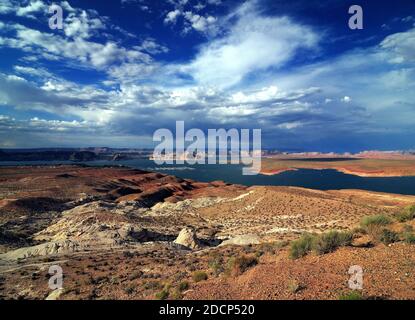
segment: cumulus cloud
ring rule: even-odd
[[[281,67],[296,55],[298,49],[313,49],[317,46],[319,37],[311,28],[296,23],[287,17],[270,17],[262,16],[257,10],[253,3],[248,2],[239,9],[234,17],[236,23],[230,25],[226,36],[214,40],[203,46],[201,50],[192,63],[184,67],[185,71],[192,75],[196,81],[203,85],[216,84],[222,87],[230,87],[238,83],[252,72]]]
[[[32,13],[41,12],[45,12],[45,11],[47,8],[46,4],[39,0],[35,1],[33,1],[28,4],[27,6],[23,7],[19,7],[16,12],[17,15],[20,16],[28,16],[33,17],[32,14]]]
[[[389,61],[393,63],[404,63],[415,62],[415,28],[408,31],[397,33],[391,35],[387,37],[380,43],[380,47],[387,52],[391,56]]]
[[[176,23],[179,16],[181,16],[182,12],[179,10],[178,9],[168,12],[164,20],[164,23],[167,24],[174,24]]]
[[[209,15],[205,16],[202,16],[198,14],[196,14],[190,11],[186,11],[184,14],[184,17],[188,23],[188,25],[185,30],[185,32],[187,32],[191,29],[204,33],[215,33],[217,29],[216,23],[217,21],[218,20],[214,17]]]
[[[20,25],[13,25],[15,33],[15,37],[2,38],[3,44],[14,48],[18,48],[39,55],[43,58],[48,59],[64,59],[66,58],[75,60],[87,66],[102,69],[107,67],[112,64],[117,63],[119,64],[127,62],[150,62],[152,57],[136,49],[127,49],[118,45],[114,42],[109,41],[103,44],[86,40],[81,37],[77,37],[73,39],[64,38],[55,34],[46,33]]]
[[[3,110],[40,110],[56,116],[55,121],[33,116],[21,121],[7,115],[0,115],[0,129],[3,142],[25,144],[23,132],[30,132],[34,139],[43,140],[52,145],[60,140],[76,146],[82,138],[94,137],[105,144],[109,141],[123,145],[138,145],[137,137],[146,142],[156,128],[173,126],[176,120],[185,120],[188,127],[215,128],[219,126],[243,128],[262,127],[265,140],[277,141],[288,146],[309,143],[332,136],[340,136],[346,139],[362,134],[366,137],[386,131],[398,133],[415,127],[413,114],[415,97],[414,29],[390,35],[373,47],[352,50],[316,63],[289,64],[300,53],[305,57],[319,49],[320,37],[312,28],[290,17],[262,15],[257,3],[249,1],[228,15],[215,17],[204,10],[195,14],[195,3],[182,0],[170,0],[171,10],[164,19],[167,24],[203,34],[203,44],[195,48],[194,56],[181,64],[161,60],[169,49],[152,37],[137,37],[126,44],[105,34],[113,29],[107,19],[99,18],[95,13],[74,8],[65,2],[65,12],[74,13],[67,16],[68,29],[61,32],[49,33],[19,24],[0,24],[0,45],[17,49],[24,57],[6,73],[0,74],[0,103]],[[43,66],[44,59],[53,60],[55,65],[97,72],[103,75],[96,85],[79,84],[64,79]],[[0,0],[0,13],[8,10],[8,1]],[[219,5],[220,1],[211,0],[203,4]]]

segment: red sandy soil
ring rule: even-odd
[[[247,187],[226,184],[222,182],[200,183],[161,174],[123,168],[93,168],[73,166],[0,168],[0,252],[15,252],[15,249],[31,247],[37,244],[34,235],[57,226],[83,227],[82,232],[100,223],[131,223],[160,233],[173,230],[167,239],[147,242],[129,242],[116,247],[96,248],[92,245],[88,251],[29,257],[15,261],[0,261],[0,299],[45,299],[51,292],[48,287],[48,267],[58,263],[64,270],[64,289],[58,299],[156,299],[163,290],[168,292],[168,299],[338,299],[341,294],[348,293],[349,267],[360,264],[364,272],[363,297],[369,299],[415,299],[415,246],[401,240],[388,246],[372,240],[374,247],[344,247],[325,255],[310,254],[297,260],[288,258],[289,241],[297,238],[302,231],[321,233],[332,229],[351,230],[358,226],[362,217],[377,214],[393,215],[405,206],[415,203],[415,197],[357,190],[322,191],[287,187]],[[186,224],[195,227],[198,238],[230,239],[239,235],[257,236],[259,243],[246,245],[205,246],[200,250],[184,250],[173,245],[169,238],[175,238]],[[237,273],[227,272],[231,260],[243,256],[257,257],[257,264]],[[105,206],[113,206],[122,211],[125,207],[119,206],[124,201],[151,203],[154,207],[124,212],[105,210]],[[415,228],[415,220],[404,223],[395,223],[388,228],[400,233],[405,228]],[[193,277],[195,271],[206,272],[207,280],[197,282]],[[365,236],[355,232],[356,240],[365,240]],[[83,237],[74,230],[71,240]],[[178,290],[185,281],[189,288]],[[85,209],[84,202],[95,205]],[[70,209],[73,216],[62,213]],[[68,224],[58,224],[64,218]]]

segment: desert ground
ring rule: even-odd
[[[0,299],[308,299],[335,299],[350,298],[373,299],[415,299],[415,277],[414,214],[407,209],[415,203],[415,197],[355,190],[321,191],[290,187],[248,187],[220,182],[203,183],[162,174],[119,167],[96,168],[83,166],[50,166],[46,167],[6,167],[0,169]],[[48,286],[50,265],[61,265],[64,275],[63,289],[51,290]],[[359,265],[363,270],[363,288],[357,292],[349,288],[349,267]],[[305,234],[313,238],[313,249],[304,245]],[[328,235],[338,237],[348,236],[348,240],[332,243]]]

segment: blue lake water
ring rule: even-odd
[[[297,171],[291,171],[271,176],[258,175],[254,176],[242,176],[242,165],[164,165],[162,166],[156,165],[152,160],[141,159],[137,160],[129,160],[113,162],[109,161],[97,161],[87,162],[84,164],[97,166],[112,165],[121,165],[146,170],[160,172],[188,179],[205,182],[220,180],[230,183],[248,185],[294,186],[322,190],[357,189],[400,194],[415,195],[415,176],[407,177],[389,177],[385,178],[379,177],[372,178],[362,177],[341,173],[334,170],[321,170],[301,169]],[[0,166],[10,165],[73,164],[73,162],[58,161],[40,162],[0,162]]]

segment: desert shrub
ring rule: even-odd
[[[392,222],[391,218],[385,215],[380,214],[380,215],[367,216],[362,218],[361,223],[361,227],[367,230],[368,227],[373,226],[384,226],[388,225]]]
[[[288,288],[289,292],[293,293],[293,294],[297,293],[303,289],[304,289],[304,286],[299,283],[298,281],[292,280],[288,282]]]
[[[363,298],[362,294],[358,291],[351,291],[353,292],[345,293],[344,293],[339,296],[339,300],[363,300]]]
[[[164,300],[168,298],[169,296],[169,291],[167,289],[163,289],[163,290],[155,294],[156,299],[160,300]]]
[[[400,212],[396,214],[395,215],[396,220],[400,222],[404,222],[415,219],[415,205],[411,205],[413,206],[408,206],[405,208]]]
[[[132,281],[133,280],[137,279],[141,277],[143,273],[140,271],[135,271],[131,273],[127,278],[127,279]]]
[[[290,243],[286,241],[276,241],[274,242],[264,243],[260,245],[257,252],[256,251],[256,256],[259,257],[267,253],[270,254],[275,254],[282,248],[288,245]]]
[[[367,230],[365,228],[359,227],[354,228],[351,232],[351,233],[355,235],[356,234],[367,234]]]
[[[194,282],[198,282],[203,281],[208,279],[208,276],[206,272],[202,271],[196,271],[192,274],[192,278]]]
[[[163,287],[163,284],[159,281],[148,281],[143,284],[144,289],[149,290],[154,290],[159,289]]]
[[[169,295],[170,298],[174,300],[179,300],[183,299],[183,296],[180,290],[178,289],[174,289]]]
[[[189,287],[189,282],[185,281],[181,282],[180,282],[178,287],[180,291],[184,291],[188,289]]]
[[[208,265],[215,275],[219,275],[220,273],[224,271],[223,260],[221,256],[217,253],[212,253],[214,254],[211,254],[208,260]]]
[[[238,275],[243,273],[250,268],[251,268],[258,264],[258,261],[256,257],[251,255],[241,255],[243,256],[234,257],[230,258],[227,265],[227,272],[225,272],[229,275]]]
[[[289,254],[290,258],[295,259],[297,259],[304,256],[309,252],[311,251],[314,245],[315,238],[313,235],[309,234],[303,234],[299,239],[292,242],[290,247]]]
[[[406,243],[413,244],[415,244],[415,234],[410,232],[408,232],[403,234],[403,237]]]
[[[404,225],[403,228],[403,232],[408,233],[410,233],[414,230],[412,226],[410,225]]]
[[[314,250],[319,254],[324,254],[335,251],[339,247],[350,245],[353,237],[352,233],[348,232],[341,232],[333,230],[322,234],[317,237],[314,243]]]
[[[129,286],[128,286],[124,289],[125,293],[127,293],[129,295],[133,294],[135,290],[135,286],[131,285]]]
[[[395,232],[387,229],[383,229],[383,230],[380,237],[380,241],[386,245],[399,241],[399,235]]]

